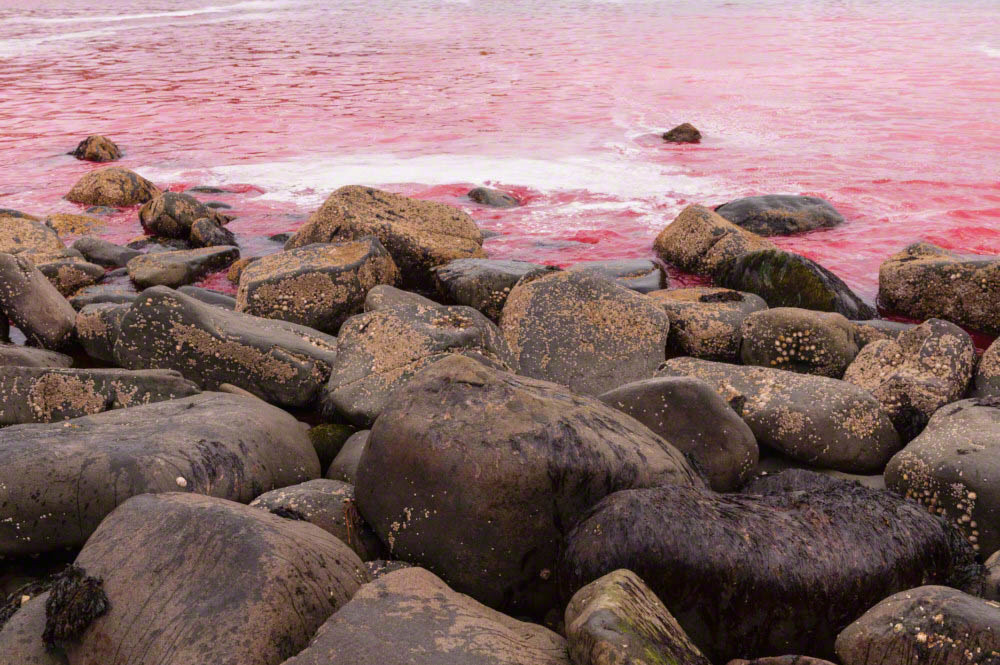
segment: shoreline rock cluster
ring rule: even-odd
[[[1000,335],[1000,256],[963,256],[920,242],[887,259],[880,274],[879,304],[920,323],[887,323],[832,272],[766,239],[844,223],[832,205],[813,197],[766,196],[683,210],[654,241],[657,259],[581,263],[566,269],[487,257],[476,221],[459,209],[357,185],[337,189],[275,255],[244,257],[224,215],[190,195],[165,192],[125,168],[107,167],[87,173],[67,197],[84,205],[135,206],[149,240],[124,248],[84,233],[68,248],[53,225],[18,211],[0,209],[0,562],[0,664],[316,665],[456,664],[913,665],[1000,663],[1000,341],[979,358],[967,328]],[[111,141],[89,136],[74,155],[111,162],[121,153]],[[662,263],[709,277],[712,286],[671,289]],[[236,298],[192,285],[207,274],[227,270],[237,284]],[[520,205],[510,194],[479,187],[470,199],[500,209]],[[10,342],[9,325],[23,332],[27,346]],[[694,137],[681,127],[671,141]]]

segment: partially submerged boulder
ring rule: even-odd
[[[80,142],[71,154],[78,159],[93,162],[105,162],[114,161],[121,158],[122,154],[118,146],[108,138],[101,135],[90,135]]]
[[[685,122],[663,133],[662,137],[664,141],[675,143],[699,143],[702,137],[701,133],[695,126],[690,123]]]
[[[468,197],[473,201],[480,204],[500,208],[513,208],[521,205],[519,200],[512,195],[502,191],[485,187],[478,187],[468,191]]]
[[[1000,338],[989,346],[980,359],[975,376],[973,395],[979,397],[1000,397]]]
[[[248,502],[265,491],[319,477],[319,462],[304,430],[293,417],[256,399],[218,393],[204,393],[189,397],[111,411],[58,423],[19,425],[0,429],[0,501],[10,519],[0,520],[0,554],[9,556],[50,552],[69,547],[79,547],[109,512],[129,497],[137,494],[185,491]]]
[[[430,568],[457,590],[501,611],[542,616],[558,603],[553,571],[564,536],[584,512],[606,494],[619,489],[673,483],[703,485],[680,452],[633,419],[592,398],[578,396],[557,385],[491,369],[469,358],[453,355],[423,370],[397,391],[373,427],[357,470],[356,489],[359,510],[395,557]]]
[[[46,277],[25,257],[0,253],[0,312],[22,331],[30,342],[43,348],[57,350],[68,345],[72,339],[76,314],[72,307]]]
[[[623,259],[621,260],[595,261],[585,261],[570,265],[566,270],[573,271],[585,271],[595,273],[614,280],[620,285],[641,293],[647,293],[667,288],[667,278],[661,266],[647,259]]]
[[[80,178],[65,197],[70,201],[87,205],[125,207],[145,203],[160,195],[161,191],[153,183],[130,170],[119,167],[107,167],[90,171]]]
[[[688,358],[676,358],[666,362],[658,376],[693,376],[707,381],[736,411],[750,427],[759,443],[774,448],[799,461],[820,467],[855,473],[874,473],[882,470],[888,460],[900,447],[899,437],[877,400],[867,392],[847,382],[820,376],[807,375],[771,368],[740,366]]]
[[[798,308],[780,307],[752,313],[744,320],[741,330],[741,359],[744,365],[756,365],[840,379],[859,352],[855,335],[856,327],[842,315],[835,313],[819,312]]]
[[[391,257],[375,236],[365,236],[356,240],[308,245],[263,257],[242,271],[237,296],[237,310],[266,318],[280,319],[304,325],[335,335],[345,320],[361,312],[367,293],[378,284],[396,284],[400,275]]]
[[[482,234],[471,217],[456,208],[440,203],[418,200],[368,187],[346,186],[335,191],[286,244],[284,248],[289,249],[310,244],[352,239],[367,235],[375,235],[393,258],[399,270],[404,286],[433,288],[432,268],[460,258],[485,258]]]
[[[741,330],[744,319],[751,313],[767,309],[767,304],[758,295],[711,287],[694,287],[681,289],[654,291],[648,295],[665,310],[670,320],[670,328],[667,343],[667,353],[726,362],[735,362],[739,361],[742,336]]]
[[[910,245],[881,264],[879,275],[879,303],[887,309],[920,320],[936,317],[992,335],[1000,335],[1000,256],[964,254],[950,251],[925,242]]]
[[[151,235],[170,238],[189,239],[193,224],[199,219],[208,218],[222,224],[228,222],[230,218],[207,207],[191,195],[167,191],[146,203],[139,211],[139,220],[144,230]]]
[[[738,227],[711,210],[699,205],[689,205],[674,220],[660,232],[654,242],[654,250],[662,261],[673,264],[686,271],[698,274],[712,275],[717,272],[728,262],[750,252],[775,248],[772,243],[764,238]]]
[[[664,358],[670,320],[662,309],[645,296],[620,286],[606,278],[586,272],[561,271],[522,281],[511,291],[503,310],[500,326],[521,373],[527,376],[563,384],[582,394],[596,395],[629,382],[650,377]]]
[[[187,250],[170,251],[144,254],[131,259],[127,265],[128,274],[137,287],[166,286],[173,288],[192,283],[212,273],[226,268],[239,258],[239,248],[231,246],[221,246]]]
[[[473,307],[495,322],[499,322],[501,313],[508,296],[518,281],[526,275],[548,270],[555,270],[555,268],[525,261],[471,258],[455,260],[433,269],[437,290],[444,299],[455,304]]]
[[[836,227],[844,222],[843,216],[828,202],[818,197],[789,195],[766,195],[740,198],[714,208],[718,214],[738,226],[763,236],[788,235],[817,229]]]
[[[192,224],[189,239],[192,245],[196,247],[231,246],[237,245],[236,236],[217,219],[203,217],[198,219]]]

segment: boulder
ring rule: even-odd
[[[72,339],[76,313],[68,302],[42,273],[25,257],[0,253],[0,312],[22,331],[32,344],[43,348],[56,350],[68,345]]]
[[[482,235],[472,218],[456,208],[445,204],[414,199],[363,186],[346,186],[335,191],[286,244],[285,248],[290,249],[311,244],[353,239],[374,234],[394,259],[404,286],[411,287],[433,288],[432,268],[458,258],[485,258]]]
[[[117,340],[122,322],[130,307],[129,303],[120,304],[112,303],[95,303],[84,307],[77,313],[75,325],[76,338],[88,356],[97,360],[111,364],[115,364],[114,351],[114,346]]]
[[[482,605],[469,597],[451,590],[443,581],[427,570],[416,567],[408,567],[382,575],[360,589],[349,602],[321,626],[311,645],[283,665],[536,665],[570,665],[565,640],[555,633],[541,626],[516,620]]]
[[[859,350],[855,335],[856,327],[842,315],[797,308],[780,307],[752,313],[745,318],[741,330],[741,359],[743,364],[769,367],[801,373],[840,378],[858,354]]]
[[[206,217],[198,218],[192,225],[189,238],[192,245],[196,247],[229,246],[237,245],[236,236],[217,220]]]
[[[737,199],[717,207],[715,211],[721,216],[740,227],[763,236],[788,235],[817,229],[836,227],[844,222],[843,216],[828,202],[818,197],[787,195],[766,195]]]
[[[824,659],[814,658],[809,656],[791,655],[784,655],[782,656],[776,656],[756,658],[752,660],[738,659],[731,660],[727,665],[836,665],[830,661]]]
[[[88,305],[101,303],[124,304],[130,304],[136,300],[138,294],[130,281],[125,284],[100,284],[83,288],[69,299],[70,304],[75,310],[79,311]]]
[[[715,276],[717,283],[724,287],[755,293],[763,298],[770,307],[796,307],[821,311],[837,312],[852,320],[863,320],[875,317],[875,310],[853,293],[848,286],[834,274],[811,260],[793,253],[772,249],[747,253],[726,264]]]
[[[561,583],[567,597],[593,580],[623,567],[634,572],[654,591],[694,643],[714,663],[773,654],[795,653],[831,659],[836,634],[882,597],[927,581],[961,586],[979,583],[982,571],[969,547],[945,524],[912,503],[884,492],[802,471],[817,480],[814,487],[790,492],[778,486],[759,494],[717,494],[701,488],[679,484],[615,492],[596,505],[571,532],[560,566]]]
[[[46,604],[50,594],[46,592],[25,602],[20,608],[5,624],[0,623],[0,665],[68,665],[65,654],[60,651],[48,651],[42,637],[46,624]]]
[[[862,321],[851,321],[855,326],[855,335],[860,349],[869,343],[875,341],[883,339],[897,339],[901,333],[915,326],[916,324],[877,319],[873,319]]]
[[[329,479],[342,481],[353,484],[356,482],[357,471],[361,457],[366,446],[371,430],[361,430],[351,435],[328,467],[324,477]]]
[[[670,320],[662,309],[645,296],[620,286],[609,279],[587,272],[560,271],[521,281],[511,292],[503,309],[500,326],[521,373],[527,376],[563,384],[582,394],[596,395],[633,381],[650,377],[664,358]]]
[[[206,389],[214,389],[224,382],[236,385],[270,402],[285,406],[305,406],[312,403],[329,376],[336,355],[337,339],[295,324],[255,317],[222,309],[164,287],[154,287],[145,291],[132,305],[122,321],[114,352],[117,364],[128,369],[174,369]]]
[[[266,318],[280,319],[304,325],[335,335],[345,320],[362,311],[366,294],[378,284],[396,284],[400,275],[391,257],[375,236],[365,236],[356,240],[333,243],[313,244],[262,257],[242,271],[237,294],[237,310]]]
[[[685,122],[663,133],[662,137],[664,141],[675,143],[699,143],[702,137],[700,131],[690,123]]]
[[[90,215],[58,213],[47,216],[44,221],[45,225],[53,229],[59,236],[70,235],[81,235],[101,229],[105,227],[105,222],[97,218]]]
[[[662,663],[673,663],[679,665],[711,665],[708,660],[691,641],[664,605],[637,575],[627,570],[618,570],[609,573],[578,590],[570,600],[565,613],[566,634],[571,661],[579,665],[616,665],[626,663],[634,665],[658,665]]]
[[[346,442],[355,431],[352,426],[336,423],[326,423],[310,428],[309,435],[311,441],[320,461],[321,469],[325,472],[343,447]]]
[[[881,265],[879,273],[879,302],[886,309],[919,320],[936,317],[992,335],[1000,335],[1000,256],[961,254],[940,248],[930,243],[920,242],[911,245],[889,258]]]
[[[499,322],[503,307],[511,290],[523,276],[541,271],[554,270],[557,268],[523,261],[484,259],[473,258],[455,260],[433,269],[437,290],[446,301],[475,308],[495,322]]]
[[[103,206],[126,207],[145,203],[160,195],[161,191],[153,183],[130,170],[119,167],[106,167],[88,172],[77,181],[65,198],[72,202],[94,206]]]
[[[910,665],[926,663],[937,665],[992,665],[1000,661],[1000,605],[944,586],[926,585],[900,592],[882,600],[844,630],[836,639],[836,652],[843,665],[869,665],[875,663]]]
[[[9,343],[0,343],[0,368],[5,367],[70,367],[72,363],[72,357],[63,354],[36,348],[17,345]]]
[[[81,546],[108,513],[132,495],[180,490],[246,502],[271,489],[319,477],[319,462],[304,430],[291,415],[255,399],[220,393],[204,393],[189,397],[111,411],[58,423],[17,425],[0,429],[0,504],[11,519],[0,520],[0,554],[7,556],[34,554]]]
[[[239,258],[239,248],[231,246],[224,246],[185,250],[181,250],[144,254],[131,259],[126,266],[130,277],[137,287],[142,288],[153,286],[167,286],[173,288],[195,282],[211,273],[225,269]]]
[[[995,340],[987,349],[980,359],[975,375],[973,395],[979,397],[1000,397],[1000,341]]]
[[[418,371],[451,354],[463,354],[503,369],[517,367],[505,341],[497,327],[479,312],[469,307],[441,306],[427,307],[418,305],[373,311],[351,317],[341,328],[338,343],[338,352],[321,399],[324,413],[329,419],[339,415],[358,427],[368,427],[385,408],[393,392],[408,382]]]
[[[940,319],[931,319],[900,334],[896,340],[889,339],[872,342],[863,349],[847,370],[844,380],[867,390],[875,396],[903,439],[907,442],[918,435],[936,410],[963,397],[971,381],[976,361],[975,347],[970,336],[958,326]]]
[[[260,257],[243,257],[233,263],[229,268],[226,274],[226,277],[228,281],[234,284],[238,284],[242,271],[249,265],[258,259]]]
[[[86,261],[73,250],[65,250],[61,252],[50,254],[39,254],[32,252],[23,252],[18,255],[29,259],[38,269],[56,288],[63,297],[69,297],[81,289],[92,286],[105,277],[105,269],[100,266]]]
[[[667,278],[661,267],[652,261],[644,259],[593,261],[587,261],[574,264],[568,267],[568,271],[583,271],[592,272],[613,279],[620,285],[641,293],[647,293],[667,288]]]
[[[178,493],[132,497],[103,521],[76,559],[76,564],[101,581],[110,605],[106,614],[92,621],[67,648],[70,662],[112,665],[139,663],[278,665],[306,647],[320,625],[351,598],[369,577],[355,554],[339,540],[312,524],[280,518],[260,510],[217,498]]]
[[[167,191],[146,203],[139,211],[139,220],[143,228],[149,235],[188,240],[195,222],[203,218],[207,218],[219,224],[226,224],[230,218],[207,207],[192,196],[186,194]]]
[[[1000,549],[991,555],[985,562],[986,574],[983,591],[981,595],[984,599],[995,601],[1000,601]]]
[[[363,306],[364,312],[371,312],[375,311],[400,308],[425,307],[435,308],[440,306],[440,304],[416,293],[406,291],[387,285],[377,285],[367,293]]]
[[[270,491],[260,495],[249,504],[253,507],[258,507],[284,518],[305,521],[315,525],[335,536],[354,550],[363,562],[379,558],[381,546],[373,531],[361,518],[356,509],[354,486],[345,482],[326,479],[315,479],[303,483]]]
[[[42,223],[37,218],[18,211],[7,209],[0,209],[0,251],[14,254],[27,250],[33,250],[41,252],[60,252],[65,250],[65,246],[54,230]]]
[[[188,285],[177,287],[178,292],[191,297],[202,302],[232,311],[236,310],[236,300],[233,296],[214,290]]]
[[[77,148],[71,153],[76,159],[94,162],[108,162],[117,160],[121,158],[122,154],[117,145],[109,139],[100,135],[90,135],[78,144]]]
[[[600,395],[601,401],[633,417],[679,450],[703,472],[713,490],[722,492],[735,490],[742,486],[753,474],[758,462],[759,450],[752,431],[708,383],[697,378],[681,376],[647,379],[627,384]]]
[[[680,452],[632,418],[592,398],[575,395],[564,387],[492,369],[466,357],[453,355],[423,370],[397,391],[373,426],[357,470],[356,489],[359,510],[395,558],[428,567],[457,590],[504,612],[540,616],[557,605],[557,590],[553,573],[563,537],[584,512],[606,494],[623,488],[653,486],[665,483],[703,484]]]
[[[510,194],[498,190],[485,187],[478,187],[468,191],[468,197],[473,201],[480,204],[500,208],[513,208],[521,205],[519,200]]]
[[[135,372],[117,369],[75,369],[59,367],[0,367],[0,426],[28,423],[46,423],[100,413],[108,410],[125,408],[193,395],[200,392],[197,386],[183,379],[180,374],[171,370],[147,370]]]
[[[773,249],[774,245],[764,238],[738,227],[711,210],[699,205],[689,205],[674,220],[659,233],[654,242],[654,249],[659,258],[686,271],[698,274],[711,275],[717,272],[728,262],[750,252]]]
[[[943,517],[957,527],[976,549],[985,555],[1000,549],[1000,398],[977,398],[955,402],[941,408],[932,416],[923,432],[892,458],[885,469],[886,486],[898,493],[920,502],[932,512]]]
[[[900,446],[899,437],[877,400],[867,392],[847,382],[820,376],[808,375],[770,368],[740,366],[688,358],[676,358],[666,362],[658,376],[693,376],[707,381],[728,402],[750,427],[759,444],[770,446],[799,461],[819,467],[860,474],[880,472]]]
[[[654,291],[648,295],[667,312],[670,324],[666,350],[672,355],[680,355],[727,362],[738,362],[740,355],[742,322],[750,313],[767,309],[767,305],[762,298],[753,294],[709,287],[694,287],[681,289]]]

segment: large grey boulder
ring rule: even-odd
[[[71,343],[75,322],[75,312],[69,303],[31,261],[21,256],[0,253],[0,314],[4,315],[25,334],[33,344],[47,349],[58,350]]]
[[[433,269],[434,277],[437,290],[445,300],[456,304],[469,306],[478,310],[495,322],[499,322],[500,316],[505,303],[511,291],[520,279],[526,275],[555,268],[540,264],[522,261],[478,258],[457,259]]]
[[[73,243],[72,248],[78,251],[89,261],[98,265],[110,267],[123,267],[133,258],[140,255],[139,251],[112,243],[94,235],[87,235],[78,239]]]
[[[104,206],[127,207],[147,202],[160,195],[161,191],[151,182],[128,169],[117,167],[106,167],[88,172],[77,181],[65,197],[68,201],[94,206]]]
[[[212,273],[226,268],[239,258],[239,248],[232,246],[218,246],[187,250],[168,251],[144,254],[131,258],[126,267],[130,278],[137,287],[166,286],[174,288],[192,283]]]
[[[654,242],[654,250],[659,258],[686,271],[698,274],[713,275],[727,263],[749,252],[775,248],[770,241],[735,225],[711,210],[699,205],[689,205],[667,226],[660,232]]]
[[[129,310],[130,304],[98,303],[84,306],[77,314],[75,327],[77,339],[84,351],[89,357],[111,364],[115,364],[114,347],[120,332],[121,323]]]
[[[817,229],[836,227],[844,222],[843,216],[828,202],[818,197],[790,195],[766,195],[740,198],[714,208],[718,214],[740,227],[763,236],[788,235]]]
[[[741,327],[741,359],[744,365],[756,365],[840,379],[857,354],[859,350],[856,338],[856,327],[842,315],[830,312],[819,312],[798,308],[779,307],[753,313],[747,316]]]

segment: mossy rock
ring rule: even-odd
[[[325,471],[340,451],[346,441],[356,430],[348,424],[329,423],[316,426],[309,430],[309,437],[319,457],[321,468]]]

